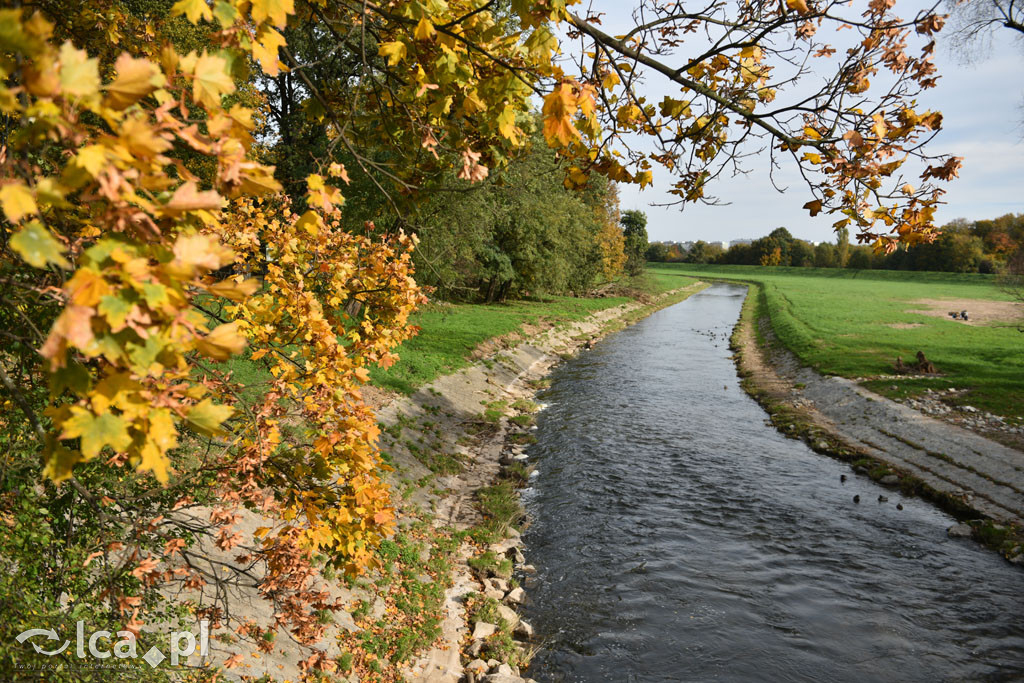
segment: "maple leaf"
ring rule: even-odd
[[[407,46],[401,41],[384,42],[379,47],[379,55],[388,59],[388,66],[394,66],[404,59],[407,53]]]
[[[116,79],[106,87],[107,95],[106,102],[109,107],[116,109],[124,109],[146,96],[162,85],[163,78],[155,64],[146,59],[135,58],[124,52],[117,60],[115,64],[117,75]]]
[[[132,441],[127,428],[127,424],[123,418],[108,412],[98,416],[78,406],[72,406],[71,417],[64,421],[62,425],[61,439],[69,439],[79,437],[81,441],[81,451],[85,460],[89,460],[97,456],[104,446],[111,446],[115,452],[120,452],[128,448]]]
[[[284,36],[274,29],[269,27],[264,27],[260,31],[252,48],[253,57],[259,61],[264,72],[270,76],[277,76],[280,70],[279,65],[279,49],[287,44]]]
[[[416,40],[431,40],[437,32],[432,24],[426,17],[422,17],[418,23],[414,31],[414,36]]]
[[[819,200],[814,200],[806,203],[803,208],[807,209],[812,217],[816,216],[822,209],[822,202]]]
[[[246,341],[244,336],[239,333],[237,321],[220,325],[206,336],[196,340],[195,345],[198,351],[209,358],[222,361],[227,360],[233,355],[241,352],[246,347]]]
[[[81,461],[81,454],[77,451],[70,449],[56,442],[46,457],[46,464],[43,471],[43,475],[56,483],[66,480],[71,476],[74,466]]]
[[[84,50],[76,49],[69,40],[63,44],[60,50],[60,82],[63,93],[73,97],[86,98],[98,94],[100,86],[98,58],[89,58]]]
[[[285,28],[289,15],[294,13],[294,0],[253,0],[252,3],[251,15],[254,21],[261,23],[269,19],[273,24],[279,28]]]
[[[200,20],[212,21],[213,14],[209,6],[205,0],[179,0],[171,7],[171,16],[176,16],[184,14],[191,23],[198,24]]]
[[[184,235],[180,236],[173,247],[173,252],[175,256],[175,264],[181,267],[191,275],[195,269],[215,270],[232,261],[233,255],[231,251],[222,246],[214,236],[200,235]]]
[[[344,165],[337,162],[332,162],[329,167],[328,173],[333,177],[339,178],[347,184],[350,184],[350,178]]]
[[[578,109],[572,87],[568,84],[562,82],[551,93],[545,96],[542,111],[544,119],[544,135],[550,146],[565,146],[580,135],[577,130],[572,124],[572,119]]]
[[[70,294],[71,301],[76,305],[92,307],[99,303],[102,298],[111,292],[111,288],[101,274],[91,268],[79,268],[65,286],[66,291]]]
[[[98,176],[107,163],[107,149],[104,145],[95,144],[85,146],[79,149],[75,156],[74,164],[85,171],[94,177]]]
[[[228,406],[215,404],[211,399],[205,399],[192,407],[188,414],[186,419],[190,427],[202,434],[209,436],[216,436],[224,433],[221,427],[222,423],[233,415],[234,409]]]
[[[219,210],[225,204],[223,199],[215,190],[198,191],[198,185],[193,181],[187,181],[178,187],[171,199],[163,206],[163,210],[170,215],[175,215],[187,212],[201,210]]]
[[[27,186],[19,182],[14,182],[0,187],[0,206],[8,220],[12,223],[17,223],[24,217],[38,212],[35,196]]]
[[[196,61],[193,72],[193,93],[194,101],[212,108],[220,108],[221,96],[235,92],[235,85],[229,73],[227,61],[221,57],[204,52]]]
[[[514,108],[506,105],[503,109],[497,120],[499,132],[513,144],[517,144],[519,137],[519,130],[516,125],[516,118]]]
[[[63,255],[65,248],[40,222],[34,220],[27,223],[10,238],[10,247],[30,265],[37,268],[44,268],[51,263],[63,268],[68,268],[72,266]]]
[[[166,453],[177,445],[177,430],[171,412],[166,409],[157,409],[148,414],[148,428],[146,432],[146,442],[140,450],[141,460],[138,466],[138,470],[150,470],[158,481],[163,484],[167,483],[169,462]]]
[[[226,280],[207,286],[207,291],[211,294],[229,299],[236,302],[242,302],[254,293],[259,289],[259,282],[254,279],[249,279],[241,282],[237,282],[233,280]]]

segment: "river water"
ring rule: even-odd
[[[906,499],[766,426],[766,413],[741,391],[727,343],[745,294],[744,287],[718,284],[607,339],[555,371],[529,455],[540,472],[524,495],[534,522],[526,533],[527,559],[539,569],[525,612],[543,645],[527,674],[540,681],[1024,681],[1024,572],[970,541],[949,539],[945,531],[955,520],[917,499]]]

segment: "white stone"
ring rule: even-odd
[[[497,626],[489,623],[480,621],[481,622],[476,622],[472,636],[472,640],[483,640],[494,634],[497,630]]]
[[[485,673],[489,668],[486,662],[480,659],[476,659],[465,666],[465,670],[477,674]]]
[[[519,622],[519,616],[514,610],[505,605],[499,605],[498,608],[499,614],[513,629]]]
[[[534,629],[529,623],[521,619],[520,622],[516,627],[514,631],[515,635],[519,636],[526,639],[532,639],[534,634]]]
[[[522,603],[525,596],[525,590],[521,587],[516,587],[509,592],[505,597],[506,601],[516,604]]]

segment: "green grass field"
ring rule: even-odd
[[[997,312],[981,313],[989,302],[1010,302],[1013,298],[998,288],[993,276],[949,273],[757,267],[753,266],[705,266],[689,264],[649,264],[652,272],[662,277],[673,275],[748,281],[763,286],[764,306],[779,340],[804,362],[823,372],[848,377],[869,377],[892,373],[892,365],[897,355],[909,362],[922,349],[943,376],[925,379],[866,381],[865,386],[890,396],[917,394],[928,388],[954,388],[970,390],[957,401],[1009,417],[1024,418],[1024,334],[1019,329],[1024,321],[1008,319],[1006,312],[1012,307],[1004,303]],[[960,302],[956,307],[949,303],[948,310],[967,309],[980,324],[969,325],[950,319],[939,301]],[[930,308],[938,311],[938,316],[914,312]]]
[[[599,310],[620,305],[630,300],[629,296],[597,298],[578,298],[561,296],[532,300],[521,300],[498,304],[461,304],[441,303],[428,305],[413,315],[413,323],[420,327],[420,334],[405,342],[397,351],[401,360],[387,370],[371,369],[371,383],[382,388],[408,393],[442,375],[447,374],[467,365],[474,349],[484,341],[517,331],[525,324],[570,322],[584,318]],[[692,282],[689,278],[681,278],[678,273],[651,273],[623,282],[624,287],[647,294],[659,294],[674,288],[683,287]]]

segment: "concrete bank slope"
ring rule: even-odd
[[[588,346],[595,339],[666,306],[673,304],[708,286],[699,282],[665,293],[646,303],[632,302],[598,312],[584,320],[551,328],[510,349],[501,350],[469,367],[437,379],[409,396],[396,399],[376,411],[383,431],[381,448],[396,471],[391,479],[398,495],[399,528],[427,519],[435,529],[465,531],[485,521],[477,503],[478,492],[495,482],[505,469],[522,465],[535,405],[529,400],[543,384],[542,379],[556,363]],[[484,681],[507,683],[530,680],[520,677],[519,665],[527,662],[532,628],[518,617],[513,608],[524,599],[524,590],[499,568],[470,567],[470,560],[488,554],[502,564],[507,560],[528,586],[518,532],[512,527],[503,539],[484,545],[466,539],[457,551],[447,583],[441,641],[404,670],[406,681],[444,683]],[[466,602],[482,595],[496,602],[497,625],[472,618]],[[503,630],[517,641],[511,661],[503,661],[493,653]]]
[[[985,518],[993,523],[977,520],[951,532],[974,535],[1002,552],[1012,561],[1024,564],[1024,558],[1016,531],[1024,524],[1024,453],[961,428],[932,418],[872,392],[845,378],[825,376],[801,364],[795,356],[775,341],[767,316],[758,316],[758,290],[752,285],[733,342],[748,391],[773,413],[773,422],[785,432],[805,438],[814,449],[853,460],[856,468],[887,484],[924,493],[963,518]]]

